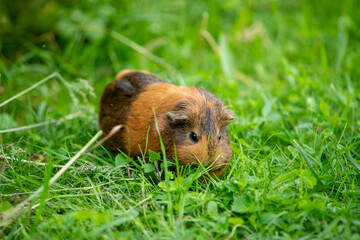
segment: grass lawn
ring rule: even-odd
[[[360,17],[358,0],[330,1],[250,1],[246,0],[208,1],[97,1],[17,1],[3,0],[0,6],[0,239],[299,239],[360,239],[360,203]],[[99,131],[97,116],[101,94],[107,84],[113,80],[117,72],[126,68],[147,70],[174,84],[207,88],[224,101],[235,114],[235,120],[228,126],[233,155],[225,174],[206,183],[198,179],[207,169],[178,168],[179,175],[162,168],[160,183],[153,166],[142,159],[133,159],[111,153],[101,146],[74,157]],[[71,159],[76,161],[54,180],[53,176]]]

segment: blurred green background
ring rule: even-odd
[[[150,61],[141,60],[142,56],[110,36],[110,32],[115,31],[120,33],[164,59],[169,64],[194,81],[200,81],[201,76],[194,80],[202,69],[210,75],[221,71],[221,65],[218,58],[202,34],[202,30],[206,29],[217,43],[223,34],[232,57],[232,67],[259,81],[271,81],[274,77],[285,78],[284,65],[298,64],[302,67],[316,70],[323,65],[329,69],[322,69],[328,76],[323,80],[334,80],[331,75],[344,72],[350,68],[358,74],[357,70],[352,68],[353,59],[358,59],[358,45],[350,43],[359,38],[358,24],[360,20],[355,1],[290,1],[170,1],[40,1],[13,1],[3,0],[1,4],[1,57],[3,68],[7,69],[1,79],[17,78],[11,73],[11,68],[23,64],[35,64],[26,68],[31,73],[47,73],[52,70],[78,77],[84,77],[99,80],[127,67],[153,69],[159,74],[161,68]],[[266,63],[263,72],[269,71],[274,75],[262,76],[259,69],[262,63]],[[344,62],[345,54],[352,55],[351,60]]]

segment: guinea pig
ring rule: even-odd
[[[232,154],[228,132],[228,123],[234,119],[232,111],[226,108],[225,104],[218,98],[208,91],[198,87],[186,87],[173,85],[165,82],[148,71],[124,70],[117,74],[116,80],[107,85],[100,102],[99,123],[105,137],[113,127],[122,124],[121,130],[104,143],[107,149],[115,152],[120,150],[132,157],[138,157],[150,150],[161,153],[161,146],[155,120],[157,121],[159,130],[166,152],[167,159],[173,159],[176,153],[179,164],[184,165],[188,164],[209,166],[211,174],[218,176],[222,174],[228,164]]]

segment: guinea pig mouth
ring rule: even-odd
[[[210,169],[212,171],[217,171],[222,169],[228,165],[227,163],[222,162],[222,163],[214,165],[209,165],[211,166]]]
[[[183,164],[190,164],[197,167],[202,166],[209,169],[211,171],[215,171],[224,168],[224,166],[228,165],[227,161],[223,155],[219,154],[214,154],[214,155],[201,158],[199,158],[196,154],[192,152],[191,155],[180,156],[181,160],[182,160]]]
[[[216,171],[221,169],[225,167],[227,164],[223,156],[219,155],[212,157],[210,157],[207,161],[203,162],[204,166],[208,168],[212,171]]]

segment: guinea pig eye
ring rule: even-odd
[[[190,138],[192,142],[197,143],[198,142],[198,138],[195,132],[190,132]]]
[[[218,140],[220,143],[221,138],[221,134],[219,134],[218,136]]]

